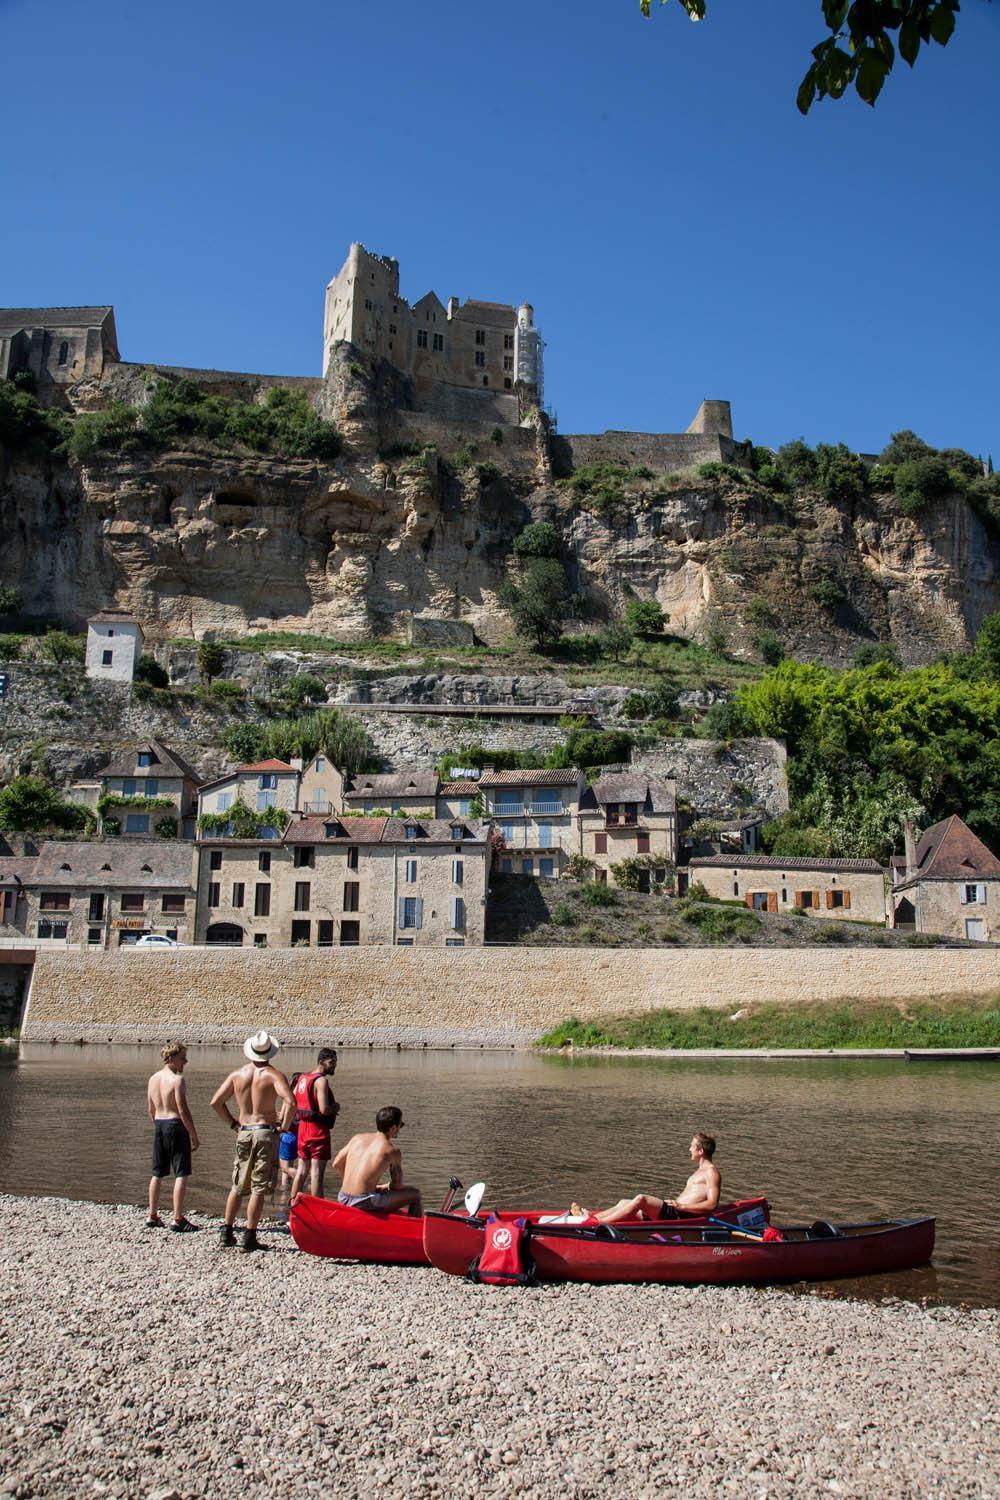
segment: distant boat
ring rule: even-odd
[[[936,1062],[977,1061],[1000,1061],[1000,1047],[995,1048],[913,1049],[904,1049],[905,1059],[909,1062],[931,1061]]]

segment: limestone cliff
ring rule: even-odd
[[[332,463],[195,449],[97,457],[81,466],[27,460],[0,450],[0,523],[4,539],[0,581],[17,584],[27,613],[81,627],[88,613],[115,602],[136,612],[150,642],[279,628],[351,641],[382,633],[402,636],[413,613],[469,620],[481,638],[494,641],[510,630],[496,600],[517,534],[530,518],[553,519],[563,540],[566,564],[592,623],[614,614],[631,594],[659,599],[678,634],[697,637],[710,615],[727,626],[731,647],[748,650],[757,625],[770,619],[789,652],[844,663],[863,639],[893,640],[907,663],[966,646],[985,614],[998,607],[997,542],[974,511],[956,494],[909,521],[877,496],[838,508],[810,496],[778,497],[727,469],[710,478],[638,470],[609,504],[553,478],[545,426],[516,428],[467,425],[453,432],[444,420],[393,408],[360,381],[345,380],[326,403],[347,439],[343,454]]]

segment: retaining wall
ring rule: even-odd
[[[330,1041],[351,1045],[508,1046],[525,1044],[567,1016],[626,1015],[659,1006],[740,1005],[750,1001],[795,1001],[994,993],[999,986],[996,949],[889,950],[751,949],[644,950],[495,948],[435,950],[371,947],[327,950],[178,950],[174,952],[39,952],[22,1033],[25,1040],[149,1041],[179,1034],[193,1043],[238,1040],[264,1025],[288,1042]]]

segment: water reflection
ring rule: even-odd
[[[1000,1305],[1000,1259],[990,1213],[1000,1182],[1000,1068],[995,1064],[916,1065],[828,1060],[772,1062],[538,1057],[518,1053],[344,1052],[334,1086],[343,1107],[334,1140],[371,1125],[376,1108],[386,1103],[402,1104],[408,1124],[403,1141],[406,1175],[423,1186],[429,1203],[437,1199],[454,1171],[467,1183],[485,1177],[496,1202],[565,1206],[574,1197],[595,1206],[613,1201],[625,1191],[676,1192],[688,1171],[687,1145],[695,1128],[716,1134],[726,1197],[768,1192],[777,1218],[794,1222],[932,1213],[939,1217],[935,1266],[830,1290]],[[148,1178],[151,1131],[145,1111],[145,1079],[160,1060],[153,1048],[56,1048],[28,1045],[16,1065],[0,1069],[0,1190],[142,1203]],[[193,1208],[220,1211],[231,1164],[232,1137],[208,1110],[209,1097],[225,1073],[240,1062],[239,1049],[194,1048],[186,1077],[202,1142],[188,1199]],[[285,1048],[279,1058],[288,1073],[312,1063],[312,1050]]]

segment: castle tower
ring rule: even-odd
[[[333,280],[327,285],[325,301],[323,371],[326,375],[334,344],[345,339],[374,358],[387,358],[400,367],[404,367],[403,350],[399,347],[400,331],[409,323],[410,309],[399,297],[399,265],[397,260],[370,254],[361,243],[353,242],[344,263]]]
[[[525,302],[518,307],[515,337],[515,365],[518,385],[526,389],[526,394],[533,391],[535,403],[541,408],[544,397],[543,374],[543,342],[539,331],[535,328],[533,318],[533,307]]]

